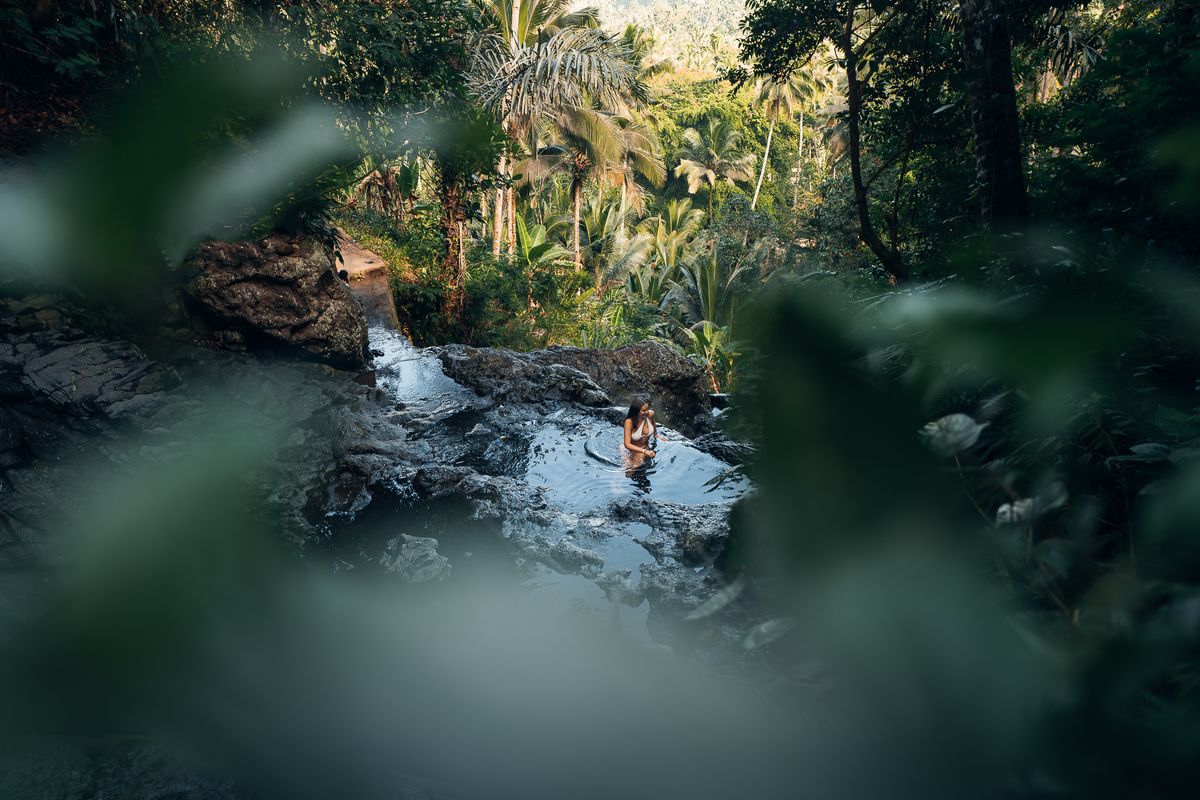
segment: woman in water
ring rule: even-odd
[[[646,402],[636,399],[631,405],[623,423],[623,444],[631,462],[630,466],[635,467],[640,465],[644,458],[655,458],[656,452],[651,448],[652,440],[656,438],[657,430],[653,419],[654,413]]]

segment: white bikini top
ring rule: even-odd
[[[643,420],[635,431],[631,431],[631,441],[637,442],[647,439],[649,435],[649,420]]]

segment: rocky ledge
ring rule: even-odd
[[[367,362],[367,321],[362,306],[336,272],[332,254],[315,239],[275,233],[257,241],[231,243],[216,241],[203,243],[187,263],[189,278],[184,289],[186,310],[194,329],[209,341],[230,349],[279,349],[346,369],[358,369]]]
[[[530,403],[571,401],[590,407],[626,406],[638,398],[658,408],[658,421],[694,438],[715,431],[711,400],[703,368],[661,342],[645,341],[613,350],[556,347],[524,353],[496,349],[452,345],[436,349],[446,373],[457,382],[495,400]]]

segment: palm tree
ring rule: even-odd
[[[572,220],[572,247],[577,268],[583,268],[583,252],[581,230],[583,203],[583,189],[588,180],[604,171],[628,170],[630,177],[634,172],[658,184],[666,175],[648,130],[623,118],[590,108],[565,108],[555,115],[550,126],[556,143],[539,149],[537,153],[520,164],[518,168],[526,180],[537,181],[553,173],[565,173],[570,176],[570,200]],[[601,281],[597,272],[597,289]]]
[[[591,6],[571,12],[571,0],[473,0],[476,12],[492,35],[517,48],[534,46],[540,34],[552,34],[568,28],[599,28],[598,10]]]
[[[751,205],[751,210],[755,210],[767,168],[775,124],[778,119],[794,115],[802,89],[792,77],[786,79],[778,80],[769,78],[760,80],[755,87],[755,100],[762,105],[769,122],[768,135],[766,142],[760,170]]]
[[[713,391],[720,391],[721,379],[727,372],[732,360],[729,342],[738,304],[737,288],[739,280],[748,268],[744,265],[737,265],[730,269],[722,266],[715,246],[710,246],[707,254],[680,265],[679,279],[670,283],[670,290],[663,302],[675,318],[678,333],[686,348],[701,358]]]
[[[737,284],[748,268],[742,263],[728,268],[722,265],[715,246],[709,246],[706,253],[679,265],[680,279],[673,282],[669,301],[673,309],[681,315],[682,322],[695,326],[706,321],[718,326],[727,326],[733,322],[737,305]]]
[[[626,50],[598,28],[598,12],[593,8],[569,11],[570,0],[473,0],[490,34],[482,39],[473,57],[468,84],[487,111],[493,114],[511,138],[520,139],[531,131],[534,118],[544,106],[576,108],[597,100],[623,106],[624,97],[644,94],[634,69],[628,62]],[[493,255],[499,255],[506,212],[510,253],[515,247],[515,198],[511,188],[496,188],[493,229]],[[513,154],[503,153],[497,172],[503,177],[512,174]]]
[[[651,218],[651,225],[655,227],[664,226],[667,233],[679,233],[689,238],[699,232],[703,225],[704,217],[704,212],[694,208],[691,198],[667,201],[658,217]]]
[[[685,129],[683,136],[683,144],[678,153],[680,162],[673,172],[677,177],[686,175],[689,193],[695,194],[702,185],[708,188],[708,218],[711,223],[713,212],[713,193],[718,182],[723,180],[732,185],[739,181],[750,181],[755,161],[752,155],[737,152],[743,138],[727,121],[716,118],[708,118],[703,135],[694,128]]]
[[[644,195],[637,181],[639,175],[658,189],[665,183],[666,173],[656,132],[648,124],[628,118],[617,118],[617,123],[622,130],[623,142],[623,153],[619,164],[609,166],[608,175],[621,190],[620,223],[621,236],[624,236],[627,210],[631,205],[639,214],[644,206]]]
[[[635,23],[631,23],[626,26],[621,36],[620,40],[627,50],[632,63],[637,66],[639,79],[644,83],[657,75],[673,70],[671,63],[666,60],[653,61],[653,57],[656,40],[653,34]]]
[[[811,62],[807,67],[794,75],[793,80],[797,96],[799,129],[796,164],[793,186],[792,207],[796,206],[798,202],[804,151],[806,112],[816,109],[822,98],[831,89],[832,81],[827,72],[818,72]]]
[[[554,173],[566,173],[570,178],[570,198],[572,221],[572,249],[576,268],[583,268],[581,228],[583,188],[587,180],[600,169],[617,162],[623,154],[623,139],[621,130],[612,115],[589,108],[563,108],[553,117],[552,125],[557,143],[541,148],[517,167],[525,180],[536,182]]]
[[[674,280],[678,266],[690,258],[693,240],[703,223],[705,212],[692,208],[691,199],[669,201],[664,208],[664,212],[658,216],[645,220],[640,227],[641,231],[649,235],[653,243],[653,261],[656,268],[662,272],[666,280]]]

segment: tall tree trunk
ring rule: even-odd
[[[715,191],[715,184],[711,184],[709,187],[708,198],[708,222],[711,226],[713,218],[713,195]]]
[[[574,265],[577,270],[582,269],[581,231],[582,181],[577,176],[572,183],[573,225],[573,237]]]
[[[886,245],[879,236],[871,219],[868,193],[862,175],[860,118],[862,107],[862,88],[857,74],[858,56],[854,49],[853,32],[856,4],[851,3],[840,43],[844,55],[847,77],[847,103],[848,149],[857,210],[860,224],[860,238],[878,259],[885,270],[899,282],[906,282],[910,277],[898,251]]]
[[[519,36],[519,26],[521,6],[521,0],[510,0],[512,1],[510,22],[511,28],[512,47],[514,53],[519,48],[521,44]]]
[[[495,193],[495,201],[493,227],[492,256],[498,258],[500,254],[503,231],[504,193],[504,188],[496,188]],[[507,162],[506,154],[502,154],[500,159],[499,174],[502,178],[505,174]]]
[[[766,142],[762,164],[755,191],[752,199],[751,210],[755,210],[765,175],[772,141],[775,122],[774,116],[772,116],[769,125],[768,137]]]
[[[980,194],[983,220],[988,230],[1003,231],[1021,227],[1028,220],[1028,205],[1024,178],[1015,90],[1012,72],[1012,47],[1005,0],[959,0],[963,44],[963,56],[974,143],[976,174]]]
[[[442,271],[448,289],[445,300],[445,312],[450,313],[459,313],[465,304],[465,284],[467,271],[466,256],[464,247],[466,215],[462,182],[452,175],[446,175],[444,169],[439,187],[442,204],[441,225],[445,249],[442,265]]]
[[[794,209],[798,204],[798,197],[801,179],[801,173],[803,161],[804,125],[804,113],[801,109],[800,118],[799,137],[797,151],[797,157],[796,176],[794,181],[792,207]]]
[[[627,205],[627,182],[628,164],[626,161],[626,174],[622,174],[620,209],[619,235],[622,240],[625,240]]]
[[[510,257],[515,256],[516,252],[516,213],[515,188],[510,185],[507,190],[506,202],[507,212],[507,252]]]

